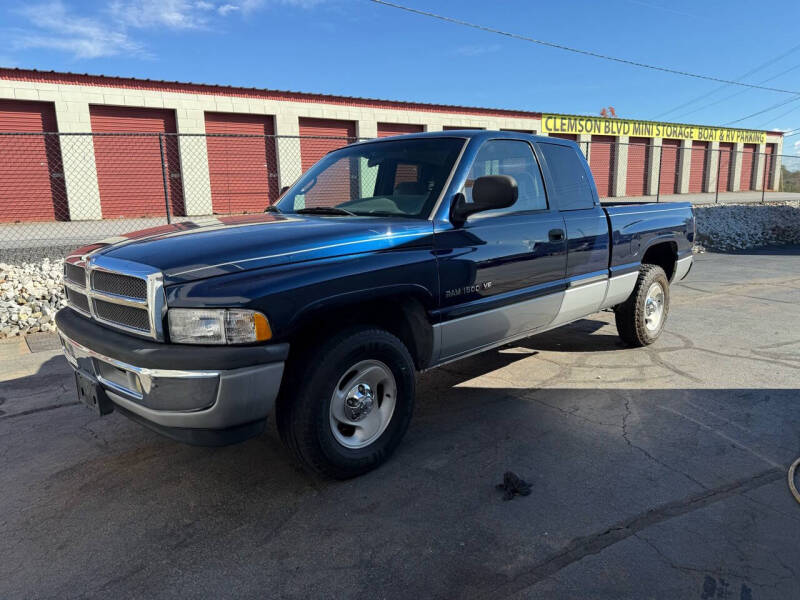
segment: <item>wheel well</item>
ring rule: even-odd
[[[406,346],[413,359],[417,369],[423,369],[430,364],[433,350],[433,330],[429,322],[426,309],[420,301],[413,297],[401,297],[394,296],[361,303],[342,305],[314,311],[306,316],[290,336],[291,349],[290,357],[320,345],[320,341],[345,328],[359,325],[372,326],[385,329],[400,339]]]
[[[641,260],[642,264],[652,264],[660,266],[666,273],[668,280],[672,280],[675,270],[677,258],[677,244],[674,242],[662,242],[649,247],[646,251]]]

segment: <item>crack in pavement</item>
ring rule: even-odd
[[[707,431],[715,434],[732,444],[758,458],[770,465],[779,469],[784,469],[784,466],[760,453],[736,439],[727,435],[721,431],[677,410],[658,403],[652,404],[657,408],[671,413],[683,418],[695,424],[699,427]]]
[[[735,578],[755,587],[775,589],[783,582],[791,579],[791,576],[781,576],[767,569],[754,567],[750,565],[745,566],[747,571],[756,571],[765,573],[770,578],[776,580],[769,584],[760,582],[755,580],[751,573],[746,574],[722,568],[699,568],[676,563],[668,556],[658,548],[656,544],[643,535],[638,533],[633,536],[649,546],[661,560],[665,564],[672,569],[689,574],[712,575],[719,577]]]
[[[641,452],[645,457],[666,469],[684,477],[698,486],[702,489],[708,489],[707,486],[689,474],[678,469],[669,464],[662,461],[640,446],[633,443],[630,439],[630,435],[628,429],[628,420],[631,415],[630,399],[626,393],[625,398],[625,413],[622,419],[622,437],[628,446]]]
[[[505,585],[493,586],[491,590],[479,593],[474,597],[506,597],[531,587],[589,556],[594,555],[652,526],[703,508],[732,497],[764,486],[784,478],[783,468],[772,468],[752,476],[662,505],[619,522],[603,531],[575,539],[559,552],[518,575]]]

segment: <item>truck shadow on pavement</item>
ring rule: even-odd
[[[709,389],[663,385],[643,372],[639,386],[607,381],[592,387],[568,377],[554,363],[551,374],[541,372],[541,351],[576,353],[623,348],[612,337],[595,333],[605,322],[585,319],[565,328],[433,370],[419,376],[417,411],[406,439],[386,466],[348,482],[319,481],[295,467],[272,432],[239,445],[222,448],[195,448],[169,441],[115,414],[99,420],[73,401],[72,376],[63,357],[50,358],[36,374],[0,384],[0,396],[11,398],[0,421],[0,482],[5,548],[0,550],[0,590],[3,596],[59,595],[67,581],[80,582],[76,594],[160,596],[179,589],[183,595],[214,593],[221,571],[245,596],[267,588],[282,596],[348,596],[364,589],[358,581],[368,578],[373,594],[389,598],[509,596],[528,589],[555,592],[555,577],[585,591],[596,584],[638,598],[657,588],[675,590],[675,597],[699,597],[710,576],[749,589],[796,590],[797,577],[788,565],[800,563],[800,521],[785,486],[785,466],[800,452],[800,407],[797,389]],[[532,495],[504,503],[494,486],[509,469],[533,484]]]

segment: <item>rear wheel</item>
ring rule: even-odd
[[[322,475],[338,479],[354,477],[375,468],[387,460],[406,432],[413,409],[415,386],[413,361],[405,345],[396,337],[385,330],[370,328],[358,328],[345,331],[335,336],[316,351],[306,353],[296,361],[282,390],[282,397],[278,413],[278,428],[283,440],[299,461],[307,468]]]
[[[643,264],[638,277],[636,285],[630,297],[623,303],[615,307],[615,319],[619,335],[630,346],[638,347],[651,344],[657,340],[663,330],[669,310],[669,282],[663,269],[658,265]]]

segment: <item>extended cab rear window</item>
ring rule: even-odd
[[[556,197],[556,206],[562,211],[586,209],[594,207],[594,199],[583,161],[574,147],[540,142],[539,147],[545,158],[553,181],[553,189],[551,195]]]

